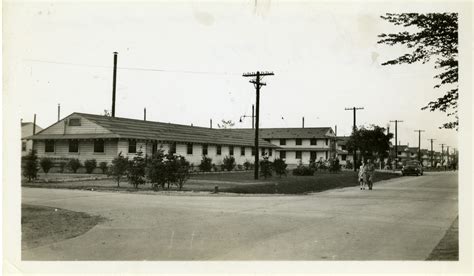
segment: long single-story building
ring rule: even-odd
[[[28,138],[34,141],[34,147],[39,157],[47,157],[55,159],[61,159],[76,158],[83,162],[88,159],[94,159],[98,162],[110,162],[121,152],[124,156],[133,157],[139,150],[145,155],[151,155],[160,148],[167,152],[175,153],[183,156],[191,163],[199,165],[203,155],[212,158],[212,162],[217,165],[221,164],[224,156],[233,156],[237,164],[242,164],[246,161],[254,163],[254,134],[246,132],[229,132],[225,130],[140,120],[80,113],[74,113],[55,123],[49,127]],[[267,153],[272,161],[278,147],[262,139],[258,143],[262,152]]]

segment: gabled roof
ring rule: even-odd
[[[329,138],[334,137],[334,133],[331,127],[320,127],[316,128],[259,128],[259,137],[263,139],[293,139],[300,138],[304,139],[317,138]],[[243,129],[226,129],[226,131],[236,132],[241,133],[246,133],[250,134],[256,131],[253,129],[241,128]]]
[[[137,139],[165,141],[171,142],[171,141],[188,143],[211,144],[219,144],[243,146],[254,146],[254,133],[239,132],[231,133],[221,129],[215,129],[175,124],[124,118],[89,114],[83,113],[74,113],[64,119],[66,119],[74,115],[82,117],[109,131],[111,133],[69,134],[47,134],[46,130],[28,138],[33,139],[87,139],[110,138]],[[261,139],[259,143],[260,147],[274,148],[278,147]]]

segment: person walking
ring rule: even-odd
[[[375,170],[375,165],[373,164],[371,159],[368,159],[364,169],[366,177],[366,182],[369,188],[369,190],[372,190]]]
[[[360,190],[365,190],[366,184],[365,177],[366,179],[365,166],[364,161],[361,161],[361,165],[360,165],[358,177],[360,186]]]

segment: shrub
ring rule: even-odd
[[[95,159],[91,159],[84,161],[84,166],[86,170],[87,173],[91,174],[96,167],[97,167],[97,163]]]
[[[350,160],[346,160],[346,163],[345,168],[348,169],[353,169],[352,162]]]
[[[316,161],[316,166],[318,170],[326,170],[327,168],[327,167],[324,161],[320,160],[317,163]]]
[[[285,161],[286,160],[280,159],[282,158],[278,158],[273,161],[273,168],[276,174],[280,176],[280,179],[282,175],[287,175],[287,170],[286,172],[287,165]]]
[[[51,159],[47,157],[43,157],[45,158],[41,158],[40,163],[40,165],[44,173],[47,174],[53,166],[53,163]]]
[[[341,169],[339,162],[339,159],[337,158],[333,159],[330,160],[329,171],[332,172],[339,172]]]
[[[101,169],[103,174],[106,174],[107,172],[108,166],[107,162],[100,162],[99,164],[99,168]]]
[[[199,170],[203,172],[210,172],[213,166],[212,161],[212,159],[207,157],[203,155],[202,158],[201,163],[199,165]]]
[[[272,163],[269,161],[267,156],[265,156],[260,162],[260,175],[264,177],[265,179],[268,177],[272,176]]]
[[[226,156],[223,160],[223,164],[222,168],[228,171],[232,171],[236,165],[235,162],[235,158],[232,156]]]
[[[73,171],[75,173],[76,173],[78,169],[82,166],[81,162],[77,159],[70,159],[67,165],[67,167]]]
[[[64,170],[67,164],[67,162],[63,161],[61,161],[57,164],[59,165],[60,173],[64,173]]]
[[[163,189],[166,182],[166,170],[164,160],[164,154],[163,150],[159,149],[156,153],[152,155],[152,157],[148,160],[146,168],[146,175],[148,179],[151,183],[153,190],[157,191],[159,187],[162,187]]]
[[[184,159],[186,158],[182,157],[180,157],[174,162],[177,162],[176,178],[178,189],[181,190],[185,182],[189,179],[190,175],[190,171],[191,167],[189,162]]]
[[[293,175],[298,176],[313,176],[315,171],[309,167],[305,166],[301,164],[300,163],[292,172]]]
[[[249,162],[250,161],[245,161],[243,164],[243,165],[245,169],[245,170],[249,170],[253,168],[253,163]]]
[[[175,185],[181,190],[184,183],[189,177],[189,162],[186,161],[184,157],[180,156],[176,156],[172,154],[167,154],[165,162],[165,177],[168,188],[169,189],[171,185]]]
[[[23,176],[27,178],[30,183],[32,179],[36,179],[37,178],[38,168],[38,158],[35,150],[31,150],[30,153],[22,158],[23,160],[24,165],[23,170]]]
[[[113,176],[114,178],[117,182],[117,187],[120,187],[120,181],[122,177],[126,174],[128,166],[128,156],[127,158],[123,157],[122,153],[120,151],[119,155],[112,160],[112,164],[108,172],[108,176]]]
[[[146,163],[144,158],[143,157],[143,153],[139,150],[133,159],[128,161],[127,177],[129,181],[133,186],[136,190],[138,187],[138,185],[142,185],[145,184],[145,173]]]

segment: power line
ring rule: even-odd
[[[116,68],[121,70],[144,71],[156,72],[171,73],[177,73],[194,74],[227,75],[240,75],[240,73],[228,72],[223,72],[203,71],[181,70],[173,70],[157,68],[132,67],[118,67]],[[39,63],[53,64],[60,65],[77,66],[84,67],[99,68],[110,69],[114,67],[108,66],[99,65],[83,64],[79,63],[61,62],[41,60],[31,59],[24,59],[27,61]]]

